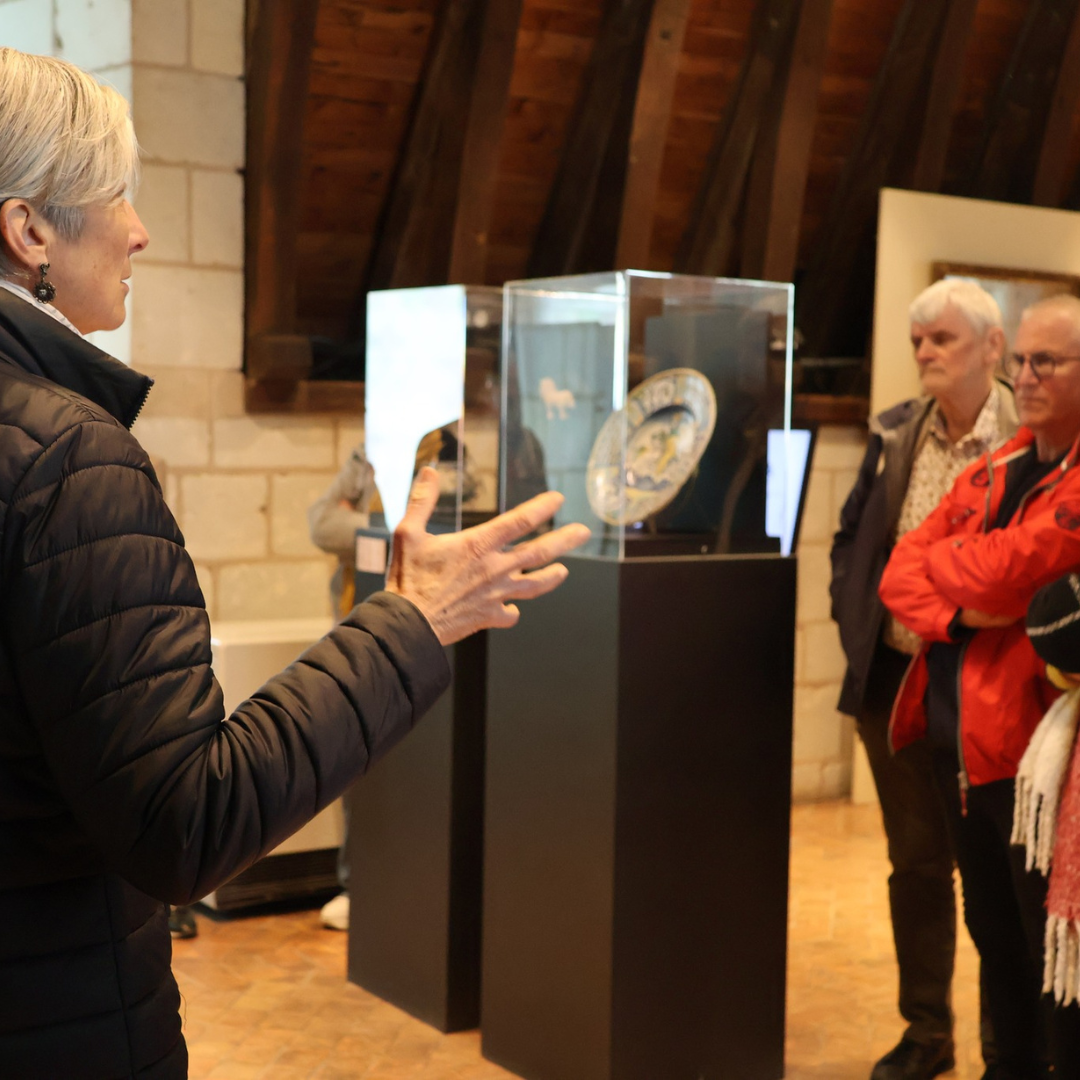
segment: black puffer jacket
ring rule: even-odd
[[[5,1080],[102,1080],[185,1077],[186,1063],[163,902],[183,903],[208,893],[289,835],[333,799],[377,756],[399,739],[448,684],[447,660],[425,620],[408,602],[378,594],[227,719],[210,666],[209,624],[194,570],[146,455],[128,431],[151,385],[24,301],[0,289],[0,1076]]]

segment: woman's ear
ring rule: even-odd
[[[40,264],[49,262],[47,226],[38,212],[25,200],[14,198],[0,203],[0,241],[13,261],[24,267],[28,275],[33,276]]]

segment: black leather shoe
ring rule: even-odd
[[[871,1074],[870,1080],[929,1080],[955,1067],[954,1044],[951,1038],[930,1044],[917,1043],[905,1037],[897,1046],[877,1062]]]

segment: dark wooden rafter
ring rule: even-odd
[[[247,158],[245,204],[246,227],[246,366],[249,377],[275,380],[303,377],[310,366],[310,352],[305,339],[296,336],[296,263],[304,113],[319,0],[249,0],[247,64]]]
[[[364,294],[370,290],[444,283],[470,98],[471,74],[475,67],[484,0],[462,0],[456,3],[444,3],[432,34],[424,76],[419,86],[417,100],[376,234],[365,278]]]
[[[750,170],[741,253],[741,273],[744,277],[788,282],[794,278],[813,133],[834,0],[803,0],[786,70],[775,79],[764,125],[757,139]]]
[[[766,119],[772,88],[790,52],[792,37],[801,6],[800,0],[760,0],[756,7],[747,52],[737,83],[727,104],[713,144],[703,180],[675,259],[675,269],[682,272],[712,275],[725,273],[730,263],[733,245],[737,236],[737,223],[744,198],[748,173],[759,130]]]
[[[615,260],[615,267],[649,269],[650,246],[660,174],[681,52],[692,0],[655,0],[645,44],[631,130],[625,183]]]
[[[1070,144],[1074,118],[1080,105],[1080,10],[1074,12],[1043,134],[1032,190],[1032,202],[1036,205],[1055,207],[1061,206],[1066,186]]]
[[[947,7],[922,0],[907,0],[898,15],[855,140],[826,215],[820,225],[796,297],[797,323],[805,338],[809,355],[856,354],[865,347],[872,307],[873,235],[880,189],[891,180],[897,161],[908,156],[903,137],[910,125],[913,109],[925,95],[923,87],[933,71]]]
[[[608,0],[563,147],[559,165],[528,262],[527,277],[539,277],[612,267],[626,175],[627,150],[633,115],[628,103],[633,103],[640,73],[644,44],[653,8],[653,0]]]
[[[958,60],[965,55],[972,33],[978,0],[950,0],[928,84],[927,101],[917,144],[910,183],[913,189],[929,192],[939,192],[942,188],[952,124],[961,89],[963,66]]]
[[[475,284],[484,282],[491,208],[521,13],[522,0],[495,0],[488,4],[482,30],[463,148],[448,274],[448,281]]]
[[[989,199],[1028,202],[1031,198],[1045,130],[1062,66],[1064,50],[1077,9],[1077,0],[1032,0],[993,106],[988,112],[982,143],[961,193]]]

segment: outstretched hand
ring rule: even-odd
[[[425,616],[442,644],[452,644],[481,629],[512,627],[519,619],[519,610],[512,601],[533,598],[551,591],[565,580],[568,570],[553,560],[584,543],[591,533],[581,524],[569,524],[511,548],[507,546],[552,518],[563,502],[563,495],[548,491],[485,523],[456,533],[432,535],[425,528],[439,498],[438,474],[431,468],[423,468],[414,484],[406,512],[395,533],[386,589],[412,602]]]

